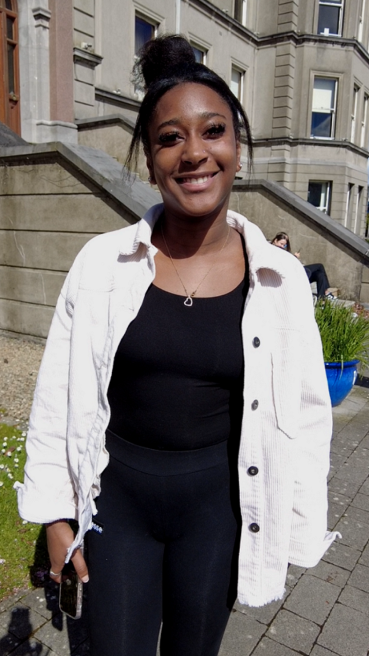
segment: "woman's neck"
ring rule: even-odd
[[[154,229],[153,242],[157,245],[161,245],[160,243],[164,238],[170,248],[171,254],[179,258],[183,258],[190,257],[196,254],[203,255],[218,251],[228,234],[229,228],[225,218],[218,218],[215,220],[194,220],[191,222],[172,219],[168,220],[163,212]]]

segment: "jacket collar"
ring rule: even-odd
[[[249,262],[250,271],[254,273],[261,269],[269,269],[274,271],[282,277],[286,277],[287,265],[289,259],[282,250],[272,245],[268,242],[259,228],[240,214],[228,209],[227,216],[227,220],[228,224],[242,234],[244,238]],[[120,246],[120,254],[128,256],[136,253],[141,244],[147,248],[156,251],[156,249],[151,242],[151,237],[154,226],[163,211],[163,203],[152,206],[141,220],[129,228],[122,231],[122,236]]]

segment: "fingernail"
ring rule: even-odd
[[[89,581],[89,577],[88,575],[84,575],[86,576],[81,577],[81,579],[83,583],[87,583]]]

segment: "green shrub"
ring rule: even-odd
[[[365,312],[354,312],[351,307],[347,307],[336,301],[332,301],[321,299],[317,302],[315,309],[315,316],[320,333],[323,347],[324,362],[345,362],[353,360],[359,360],[359,368],[362,370],[369,366],[369,321]]]

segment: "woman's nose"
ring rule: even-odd
[[[206,149],[205,150],[203,141],[195,136],[187,138],[182,154],[182,161],[187,164],[196,165],[206,160],[208,156]]]

